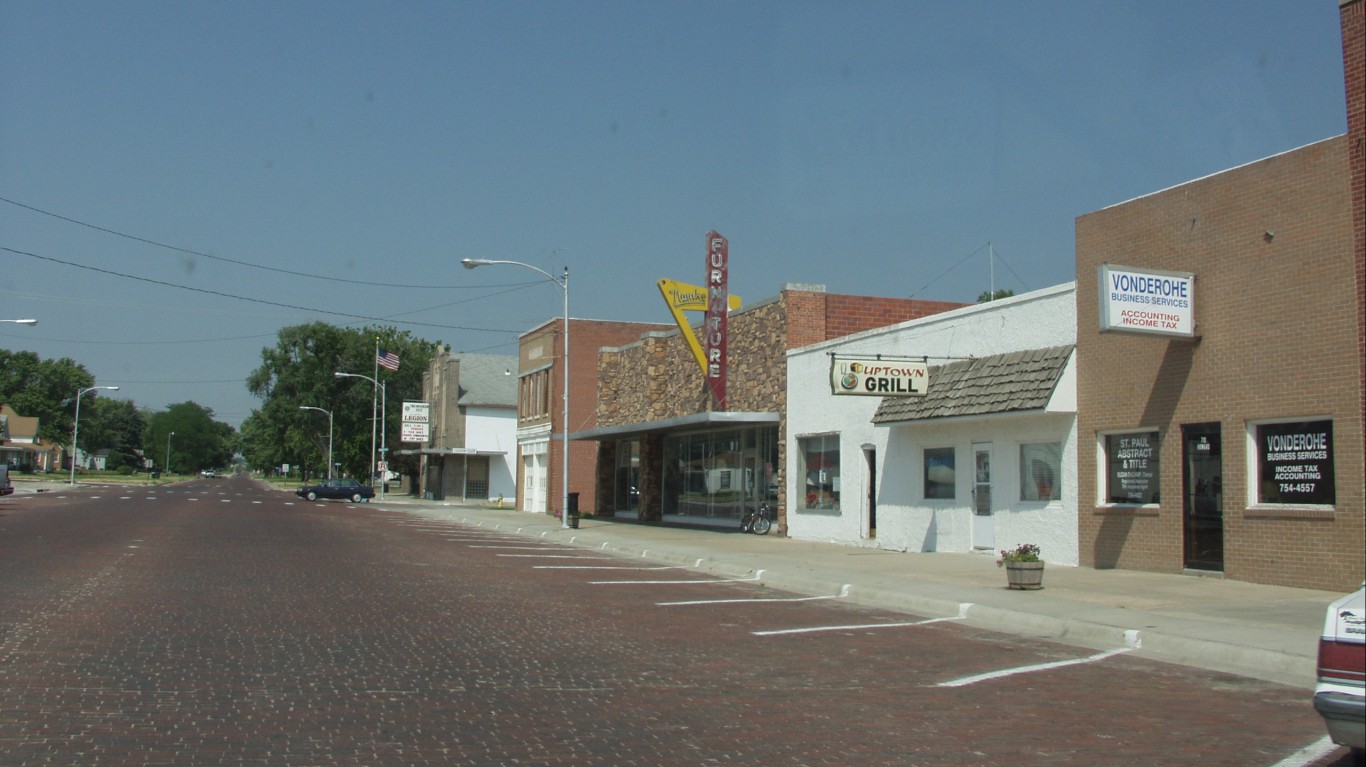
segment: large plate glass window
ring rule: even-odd
[[[952,499],[956,497],[955,450],[951,447],[945,448],[928,448],[924,450],[924,498],[929,499]]]
[[[838,509],[840,505],[841,481],[839,439],[839,434],[799,437],[798,443],[803,485],[800,489],[803,494],[801,508],[811,510],[829,510]]]
[[[1159,433],[1155,430],[1104,435],[1106,493],[1105,502],[1111,504],[1156,504],[1160,502]]]
[[[1020,475],[1021,501],[1048,501],[1061,500],[1061,443],[1020,444]]]
[[[1253,425],[1258,482],[1256,503],[1263,504],[1306,505],[1332,505],[1336,502],[1333,451],[1333,425],[1330,419],[1291,422],[1265,423]]]

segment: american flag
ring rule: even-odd
[[[392,371],[397,371],[399,367],[399,356],[395,353],[387,351],[383,349],[377,349],[377,361],[378,365],[382,366]]]

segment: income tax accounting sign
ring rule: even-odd
[[[1099,268],[1099,314],[1101,332],[1119,331],[1194,338],[1194,274],[1151,270],[1105,264]]]
[[[830,373],[831,392],[836,395],[893,396],[922,396],[927,393],[928,367],[924,362],[912,361],[886,361],[878,359],[846,358],[832,358]]]

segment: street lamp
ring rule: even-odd
[[[171,446],[171,438],[175,435],[175,431],[169,431],[167,439],[167,445],[166,454],[165,469],[169,479],[170,469],[169,458]]]
[[[333,471],[332,467],[333,453],[333,413],[322,408],[310,406],[299,406],[299,410],[311,410],[325,413],[329,419],[329,437],[327,457],[328,463],[328,480],[332,479]]]
[[[76,405],[73,424],[73,433],[71,463],[71,472],[70,485],[75,486],[75,477],[77,458],[77,445],[79,422],[80,401],[82,396],[93,391],[100,390],[116,391],[120,388],[117,386],[93,386],[83,390],[79,390],[76,399]]]
[[[35,326],[38,324],[38,320],[34,319],[19,319],[15,320],[0,320],[0,323],[4,323],[17,324],[29,326]]]
[[[461,260],[461,264],[468,269],[474,269],[482,266],[503,264],[517,266],[534,271],[561,289],[563,294],[563,352],[561,361],[563,422],[562,427],[562,497],[561,516],[563,528],[569,528],[569,493],[568,489],[569,477],[569,334],[569,271],[566,264],[562,277],[558,278],[535,266],[517,261],[466,258]]]
[[[370,381],[379,392],[381,397],[380,430],[380,454],[387,454],[386,439],[384,426],[387,407],[387,384],[369,376],[342,372],[334,372],[334,378],[358,378]],[[372,483],[376,473],[373,429],[374,423],[372,418],[372,442],[371,465],[370,470]],[[386,475],[382,484],[381,495],[387,497],[387,465],[384,470]]]

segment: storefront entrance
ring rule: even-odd
[[[1183,499],[1184,565],[1185,569],[1222,572],[1224,568],[1224,542],[1223,538],[1221,428],[1218,423],[1182,425],[1183,445]]]
[[[769,427],[731,429],[669,436],[665,439],[662,490],[663,520],[673,522],[737,527],[746,510],[767,502],[772,508],[777,506],[777,429]]]
[[[972,545],[974,549],[990,550],[995,548],[991,466],[992,449],[990,444],[973,444],[974,459],[973,510]]]

